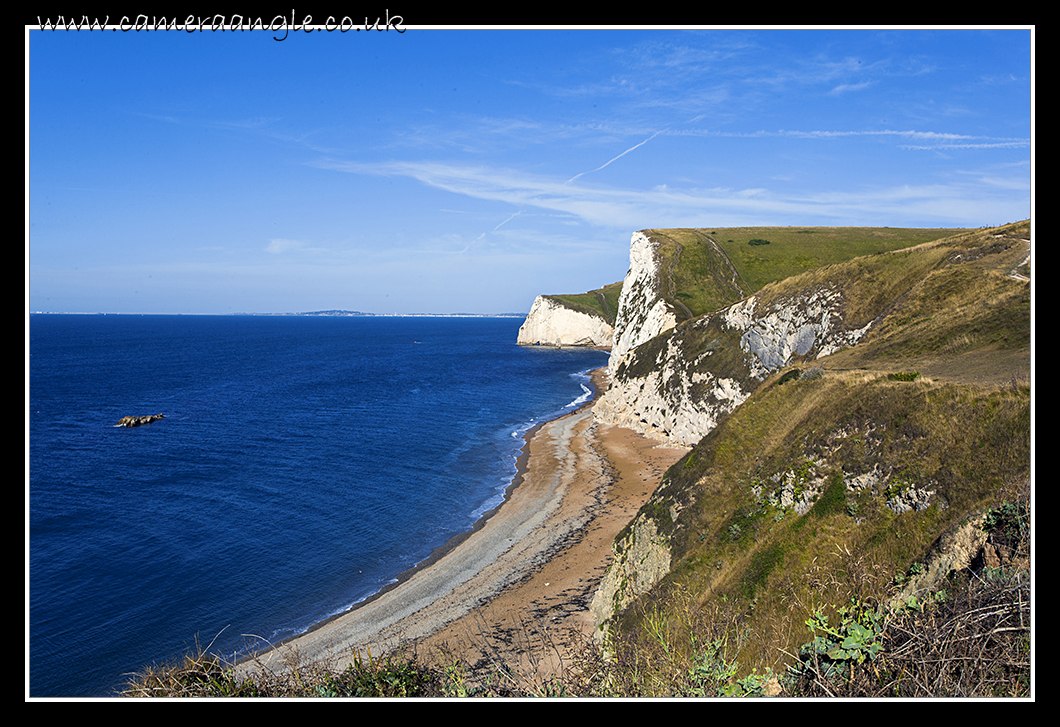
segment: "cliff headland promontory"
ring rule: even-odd
[[[580,295],[537,296],[518,334],[517,341],[519,345],[585,346],[610,348],[614,337],[614,327],[622,283],[616,283]]]

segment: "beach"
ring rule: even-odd
[[[688,450],[663,446],[629,430],[595,423],[590,402],[575,411],[536,427],[527,434],[516,476],[504,503],[425,562],[403,575],[396,584],[358,606],[275,648],[242,668],[284,669],[291,661],[325,663],[340,670],[358,657],[379,656],[400,646],[413,647],[421,656],[447,655],[479,666],[498,659],[532,678],[543,678],[559,667],[566,654],[592,636],[593,621],[588,604],[609,563],[613,539],[649,497],[666,469]],[[607,389],[605,369],[592,374],[596,392]]]

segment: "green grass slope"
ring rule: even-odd
[[[559,295],[551,295],[547,297],[560,302],[569,308],[604,318],[610,325],[614,326],[618,310],[618,304],[622,286],[621,281],[581,294]]]
[[[953,381],[995,383],[1016,379],[1029,382],[1031,320],[1029,256],[1030,223],[1021,222],[989,230],[969,232],[896,254],[909,258],[926,253],[941,260],[884,313],[879,323],[859,345],[833,357],[829,365],[835,368],[877,367],[882,364],[916,370]]]
[[[849,326],[877,321],[860,344],[819,360],[800,362],[776,372],[669,471],[639,516],[652,518],[671,546],[671,573],[615,619],[613,647],[622,659],[682,659],[693,670],[710,638],[722,639],[742,673],[782,672],[817,634],[808,625],[850,621],[853,605],[864,613],[890,601],[912,573],[921,572],[942,543],[986,513],[1028,502],[1031,454],[1029,222],[989,230],[965,231],[944,240],[828,265],[765,286],[758,293],[764,302],[824,283],[842,285]],[[954,591],[960,576],[943,572]]]
[[[707,229],[654,229],[644,231],[658,244],[663,276],[662,295],[671,305],[682,322],[737,302],[769,284],[821,266],[845,261],[855,257],[905,248],[960,232],[948,229],[747,227]],[[623,282],[619,281],[585,293],[546,296],[572,309],[600,316],[614,326]]]
[[[961,233],[961,229],[925,228],[851,227],[748,227],[744,228],[722,228],[709,231],[710,235],[725,252],[752,291],[757,290],[770,282],[787,278],[809,270],[859,257],[906,248]]]
[[[948,229],[878,228],[839,227],[835,228],[747,227],[743,228],[655,229],[645,231],[657,242],[664,279],[662,293],[678,314],[678,322],[717,310],[745,298],[769,284],[812,270],[858,257],[907,248],[962,232]]]

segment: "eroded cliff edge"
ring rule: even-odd
[[[677,242],[675,235],[643,230],[632,235],[630,251],[630,267],[622,288],[609,367],[611,386],[595,407],[600,422],[626,427],[674,445],[692,446],[715,427],[719,418],[740,405],[766,376],[795,359],[817,358],[857,342],[870,324],[853,324],[844,319],[844,281],[839,274],[830,279],[796,282],[744,298],[746,287],[728,257],[709,235],[700,233],[695,247]],[[691,267],[690,258],[702,270],[704,259],[725,272],[722,276],[703,275],[692,283],[680,284],[682,266]],[[705,288],[715,292],[708,300],[732,301],[730,305],[701,315],[687,304]]]
[[[659,333],[618,357],[612,356],[611,386],[595,407],[598,419],[605,423],[626,427],[674,445],[692,446],[715,427],[719,419],[742,403],[768,375],[792,362],[817,359],[854,344],[867,332],[872,322],[852,322],[844,314],[846,296],[841,279],[813,282],[804,287],[795,285],[784,291],[768,290],[711,314],[695,318]]]

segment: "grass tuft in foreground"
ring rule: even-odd
[[[457,696],[461,693],[453,674],[424,665],[412,654],[401,652],[378,659],[358,657],[342,671],[332,670],[327,664],[305,664],[293,663],[283,670],[258,669],[251,673],[238,671],[215,656],[197,650],[174,664],[150,667],[132,676],[122,695],[129,697],[203,697],[207,698],[290,697],[318,698],[339,697],[434,697]]]

